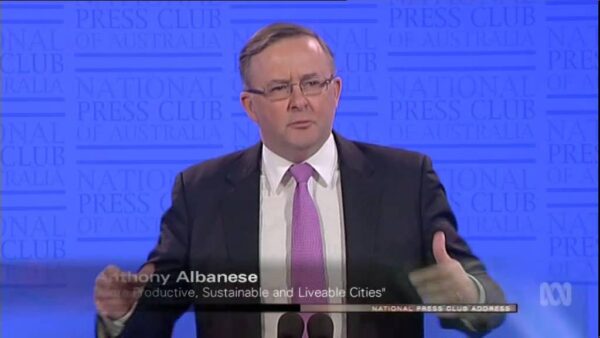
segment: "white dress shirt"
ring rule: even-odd
[[[263,145],[262,154],[262,172],[260,180],[259,254],[261,287],[270,291],[277,289],[291,289],[291,244],[293,199],[296,183],[288,170],[293,163],[279,156]],[[345,290],[345,259],[343,215],[340,178],[335,141],[332,134],[315,154],[305,161],[314,168],[315,173],[308,183],[309,192],[315,203],[319,217],[323,242],[327,286],[331,289],[337,288]],[[277,338],[277,322],[282,313],[263,313],[262,318],[263,338]],[[345,338],[344,316],[338,312],[330,314],[334,324],[334,338]],[[289,303],[292,299],[272,297],[272,292],[270,297],[261,299],[263,303]],[[343,298],[329,298],[328,303],[343,303]]]

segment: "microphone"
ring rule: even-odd
[[[321,313],[313,314],[308,321],[307,327],[309,338],[332,338],[333,334],[334,328],[332,320],[329,315]]]
[[[279,319],[277,329],[277,338],[302,338],[304,330],[304,322],[300,315],[296,313],[289,312],[282,315]]]

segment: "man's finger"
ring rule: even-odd
[[[433,246],[432,244],[433,254],[435,259],[438,264],[442,264],[450,261],[453,259],[449,255],[446,250],[446,244],[445,235],[443,231],[438,231],[434,234],[433,241]]]
[[[94,295],[95,299],[121,299],[136,298],[139,293],[141,292],[141,288],[128,288],[120,289],[115,288],[111,289],[99,289],[95,290]]]
[[[438,266],[435,265],[413,271],[408,274],[410,282],[414,285],[420,285],[428,281],[440,279],[443,272]]]
[[[94,290],[100,291],[99,290],[105,291],[104,290],[108,291],[112,290],[117,291],[123,289],[127,285],[120,283],[116,282],[117,278],[106,279],[108,278],[98,278],[95,283]]]
[[[422,296],[423,299],[426,304],[439,304],[450,303],[447,298],[445,294],[444,295],[443,292],[441,292],[429,294]]]
[[[121,273],[121,269],[114,265],[109,265],[103,270],[102,274],[108,277],[115,276],[119,275]]]
[[[439,282],[426,282],[428,283],[423,283],[423,284],[416,287],[416,289],[419,295],[423,296],[427,295],[431,295],[444,292],[447,290],[447,286],[443,283]]]
[[[121,272],[121,273],[118,277],[118,281],[127,284],[138,284],[140,281],[139,275],[131,272]]]

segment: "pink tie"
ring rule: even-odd
[[[310,290],[322,290],[326,289],[325,271],[321,228],[316,207],[308,191],[308,181],[312,175],[314,170],[308,163],[291,165],[290,171],[297,183],[293,201],[292,236],[291,278],[294,295],[292,302],[298,304],[327,304],[327,298],[314,296],[309,294]],[[306,324],[312,314],[303,312],[302,316]],[[308,338],[306,330],[303,337]],[[300,297],[300,290],[303,297]]]

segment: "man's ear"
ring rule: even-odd
[[[340,77],[336,77],[333,81],[332,84],[333,86],[336,103],[336,107],[338,106],[342,88],[342,80]]]
[[[255,113],[254,108],[253,102],[251,93],[243,92],[240,95],[240,102],[248,117],[256,123],[257,121],[257,117]]]

